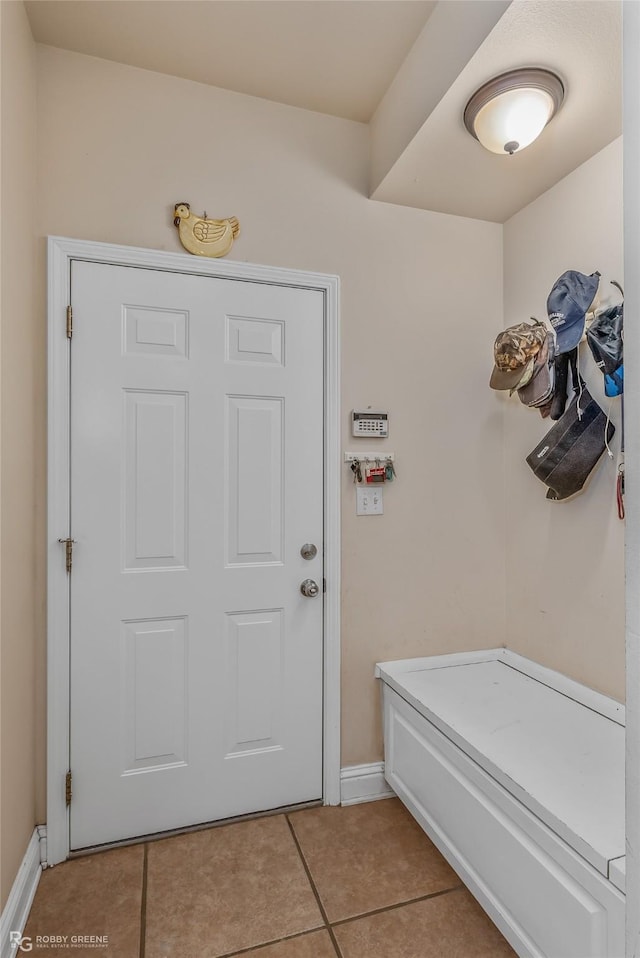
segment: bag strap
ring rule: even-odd
[[[616,287],[620,292],[622,296],[623,301],[624,303],[624,291],[621,285],[616,281],[611,280],[610,283]]]
[[[578,348],[577,346],[567,354],[571,371],[573,393],[579,393],[585,388],[586,384],[578,370]]]

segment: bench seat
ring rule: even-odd
[[[624,708],[616,702],[505,649],[380,663],[375,670],[383,685],[385,744],[385,776],[390,784],[523,958],[619,958],[624,955]]]

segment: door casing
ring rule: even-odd
[[[70,378],[71,344],[66,332],[67,308],[71,301],[70,277],[72,260],[79,260],[321,290],[324,296],[324,519],[326,592],[324,596],[323,801],[330,806],[340,803],[340,531],[339,280],[337,276],[205,258],[54,236],[48,238],[48,496],[47,551],[48,590],[47,599],[47,860],[50,866],[66,859],[69,853],[69,811],[66,801],[65,781],[69,766],[69,643],[70,633],[69,584],[64,549],[59,540],[72,535],[70,524]]]

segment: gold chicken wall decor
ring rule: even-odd
[[[211,257],[221,257],[226,255],[230,250],[236,237],[239,233],[240,225],[238,220],[235,216],[223,219],[209,219],[205,210],[203,217],[196,216],[191,212],[189,203],[176,203],[174,209],[174,224],[178,229],[180,241],[185,249],[192,254]]]

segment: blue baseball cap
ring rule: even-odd
[[[549,321],[556,333],[556,355],[562,354],[570,351],[577,346],[584,332],[586,315],[592,303],[599,285],[600,273],[596,272],[586,275],[574,270],[569,270],[562,274],[555,283],[547,299],[547,309]]]

